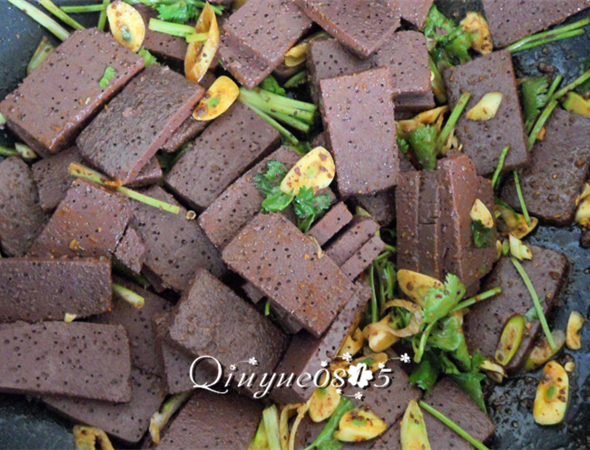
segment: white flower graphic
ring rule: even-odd
[[[368,387],[370,381],[374,379],[373,373],[367,366],[365,363],[360,363],[355,365],[351,365],[348,370],[349,377],[348,382],[353,386],[358,387],[362,389]]]
[[[321,361],[321,367],[328,367],[329,363],[326,361]]]
[[[348,352],[346,352],[343,356],[342,354],[342,359],[346,360],[344,361],[351,362],[352,360],[352,355]]]
[[[337,394],[341,395],[342,393],[342,389],[338,389],[340,388],[336,389]]]
[[[386,364],[382,362],[378,363],[378,368],[380,369],[384,369],[386,366]]]
[[[236,365],[232,364],[231,366],[230,364],[230,370],[234,371],[238,370],[237,369]]]
[[[358,400],[362,400],[363,398],[363,394],[360,392],[356,392],[354,396],[354,398]]]
[[[410,357],[407,353],[405,353],[401,355],[400,360],[405,363],[409,363],[411,362],[411,358]]]
[[[251,357],[248,361],[249,364],[253,366],[257,366],[259,364],[257,360],[253,357]]]

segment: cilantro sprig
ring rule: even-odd
[[[542,109],[546,104],[548,99],[547,95],[549,84],[545,77],[531,77],[525,79],[521,85],[521,90],[522,104],[525,124],[525,128],[528,134],[534,125],[536,120],[540,114]]]
[[[111,79],[115,78],[115,70],[112,66],[107,66],[105,70],[103,75],[99,81],[99,84],[102,89],[105,89],[108,85]]]
[[[206,2],[198,0],[126,0],[127,3],[132,4],[140,3],[150,6],[159,12],[158,19],[178,23],[185,23],[189,21],[198,19],[198,18],[206,4]],[[214,11],[217,15],[221,15],[226,7],[219,5],[211,5]]]
[[[484,225],[481,220],[471,221],[471,227],[473,239],[474,243],[477,248],[486,248],[492,246],[494,243],[493,229]]]
[[[304,187],[300,188],[296,195],[291,194],[287,194],[280,190],[280,186],[281,182],[288,172],[283,164],[275,160],[267,162],[267,171],[261,174],[257,174],[254,179],[255,186],[265,198],[262,203],[262,211],[266,213],[280,212],[292,204],[296,216],[298,220],[298,228],[305,233],[309,230],[314,221],[318,215],[329,208],[330,204],[330,199],[328,194],[315,195],[312,188]]]

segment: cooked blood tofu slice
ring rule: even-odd
[[[481,349],[483,356],[494,357],[498,340],[507,321],[515,314],[525,315],[534,305],[523,280],[511,262],[509,258],[503,258],[495,267],[483,286],[484,290],[498,287],[502,288],[502,293],[491,299],[477,303],[470,308],[470,312],[465,316],[464,327],[466,342],[471,352]],[[561,254],[551,250],[535,246],[528,245],[533,255],[532,260],[521,263],[529,277],[541,302],[546,315],[556,306],[559,292],[565,283],[569,266],[567,259]],[[531,323],[531,327],[526,327],[519,349],[505,368],[511,372],[516,371],[524,362],[534,344],[537,337],[541,330],[540,322],[537,318]]]
[[[312,22],[300,9],[289,0],[249,0],[223,24],[225,35],[222,40],[218,51],[225,68],[246,88],[251,89],[256,86],[283,62],[284,54],[311,28]]]
[[[419,29],[423,28],[425,24],[429,11],[433,3],[433,0],[399,0],[396,2],[393,0],[378,0],[379,2],[387,5],[393,7],[397,6],[398,12],[401,16],[402,19],[414,25]]]
[[[200,449],[221,450],[246,449],[253,438],[261,418],[264,404],[231,392],[225,395],[221,395],[201,390],[197,390],[166,431],[159,445],[157,446],[158,450],[189,450]]]
[[[487,414],[480,409],[460,387],[448,379],[444,378],[435,385],[425,402],[446,416],[478,441],[483,442],[492,436],[495,430],[495,426]],[[471,444],[429,413],[422,410],[430,444],[440,449],[469,450],[474,449]],[[371,450],[401,450],[400,437],[400,425],[396,424],[377,440]]]
[[[128,339],[124,327],[80,322],[65,323],[60,321],[31,324],[18,323],[0,326],[0,352],[2,356],[2,363],[0,367],[0,391],[5,392],[40,394],[56,394],[115,402],[128,402],[132,398],[129,380],[131,369]]]
[[[261,210],[261,206],[264,199],[255,186],[255,176],[268,171],[268,162],[272,160],[281,162],[288,170],[300,159],[300,155],[290,148],[282,146],[239,178],[222,193],[199,217],[199,223],[210,239],[219,249],[225,247],[243,226],[248,222]]]
[[[21,256],[30,248],[45,224],[46,218],[39,204],[37,190],[29,167],[19,157],[11,157],[0,162],[0,242],[2,250],[6,256]]]
[[[501,92],[503,96],[500,106],[494,118],[483,121],[468,120],[465,114],[461,115],[456,126],[456,134],[463,147],[463,152],[470,156],[477,168],[478,174],[484,176],[493,174],[497,166],[502,150],[507,145],[511,146],[504,163],[503,170],[508,171],[528,164],[530,157],[528,151],[512,61],[508,50],[495,52],[449,70],[444,73],[451,107],[455,105],[463,93],[467,92],[472,95],[464,111],[468,111],[480,101],[485,94],[492,92]]]
[[[570,225],[574,219],[576,207],[576,197],[582,190],[590,164],[590,121],[584,117],[557,108],[544,126],[546,131],[544,140],[536,142],[531,152],[531,164],[520,173],[520,181],[523,197],[529,213],[548,223],[563,226]],[[511,176],[502,191],[502,199],[516,209],[520,210],[520,203],[513,180]]]
[[[399,160],[395,134],[394,107],[391,101],[392,89],[387,69],[381,68],[354,75],[322,80],[320,84],[323,106],[323,120],[329,135],[330,146],[335,159],[337,187],[341,196],[372,193],[384,190],[396,184],[399,170]]]
[[[515,2],[511,0],[482,0],[493,42],[496,48],[501,48],[532,34],[543,30],[552,25],[560,23],[569,16],[588,8],[590,4],[589,0],[562,0],[557,3],[551,1],[525,2]]]
[[[185,152],[166,177],[166,184],[196,209],[205,209],[236,179],[258,160],[276,147],[281,139],[279,133],[262,119],[251,109],[236,101],[230,110],[217,119],[197,138],[193,146]]]
[[[33,322],[45,320],[63,320],[66,313],[74,314],[79,318],[102,313],[111,308],[111,268],[108,259],[80,259],[2,258],[0,262],[0,323],[19,321]]]
[[[360,323],[361,317],[371,296],[371,290],[366,284],[361,283],[356,286],[356,291],[340,312],[332,324],[321,338],[314,337],[307,332],[303,331],[293,337],[284,357],[274,372],[278,374],[288,374],[295,373],[297,378],[303,373],[314,374],[323,368],[322,362],[331,360],[337,355],[341,345],[347,336],[351,334]],[[271,393],[272,399],[278,403],[285,404],[304,402],[308,400],[313,391],[313,387],[301,386],[296,383],[290,388],[276,388]]]
[[[424,93],[401,95],[395,98],[394,102],[397,114],[396,119],[403,120],[404,118],[402,115],[408,114],[410,118],[417,113],[435,108],[436,104],[434,99],[434,95],[432,91]]]
[[[309,231],[308,235],[314,238],[321,247],[334,236],[354,218],[344,202],[341,202],[332,208],[321,218],[315,223]]]
[[[192,112],[194,107],[204,94],[204,90],[197,84],[193,83],[166,67],[155,65],[148,67],[125,88],[92,122],[80,135],[76,142],[82,157],[111,177],[119,180],[124,184],[129,183],[149,161],[172,134]]]
[[[316,337],[321,336],[353,293],[353,285],[330,258],[319,258],[317,245],[281,214],[260,214],[245,226],[225,248],[222,254],[223,260],[235,271],[253,284],[270,298],[273,308],[291,313],[296,321]]]
[[[139,442],[149,427],[151,416],[158,410],[165,396],[165,392],[162,386],[162,381],[158,376],[143,372],[138,369],[132,369],[130,381],[132,397],[129,403],[115,403],[97,400],[90,400],[57,395],[53,396],[45,396],[41,399],[50,408],[66,416],[77,423],[83,423],[101,429],[110,435],[131,444]]]
[[[66,197],[60,204],[44,229],[30,249],[29,254],[36,256],[82,256],[87,257],[108,256],[115,251],[117,245],[124,233],[129,219],[129,202],[125,196],[84,179],[77,179],[66,193]]]
[[[279,362],[288,344],[288,339],[268,318],[261,314],[224,284],[205,270],[198,270],[190,288],[182,298],[169,318],[169,328],[166,334],[167,341],[194,358],[209,356],[216,358],[222,365],[227,366],[253,358],[259,361],[258,365],[249,366],[244,363],[239,366],[240,373],[245,375],[271,373]],[[207,367],[218,367],[209,358],[201,363]]]
[[[162,179],[163,175],[162,169],[156,157],[153,157],[146,165],[142,167],[138,174],[129,181],[128,186],[131,188],[137,188],[144,187],[158,183]]]
[[[172,310],[171,304],[160,297],[138,286],[116,277],[114,282],[124,286],[141,296],[145,299],[144,307],[138,309],[114,294],[112,309],[107,313],[92,317],[92,322],[124,326],[129,336],[131,359],[133,366],[150,373],[160,373],[161,368],[158,361],[155,332],[152,328],[151,320],[154,315]]]
[[[382,46],[400,24],[397,8],[391,8],[370,0],[295,0],[296,4],[302,8],[308,16],[334,37],[343,45],[361,58],[367,58]]]
[[[120,262],[134,273],[139,274],[141,271],[144,260],[144,256],[146,248],[141,237],[133,227],[129,226],[125,232],[116,249],[114,254],[118,261]]]
[[[187,210],[179,205],[172,196],[157,185],[141,192],[147,195],[180,207],[180,214],[173,214],[136,201],[130,202],[133,210],[131,223],[138,232],[146,247],[144,265],[152,273],[159,278],[164,287],[168,287],[180,291],[184,290],[192,279],[197,268],[201,267],[207,269],[217,276],[221,276],[225,271],[225,267],[216,248],[212,244],[197,223],[186,218]]]
[[[384,242],[379,238],[381,237],[375,235],[364,244],[344,263],[340,266],[342,271],[352,280],[356,279],[363,271],[369,267],[375,258],[385,250],[386,246]]]
[[[367,212],[382,226],[386,226],[392,223],[395,219],[395,188],[390,189],[373,194],[359,195],[352,197],[352,201],[355,206],[361,208]]]
[[[352,220],[348,227],[331,243],[326,248],[326,255],[339,266],[343,264],[365,243],[379,231],[379,224],[370,217],[357,215]]]
[[[20,86],[0,103],[0,111],[6,119],[8,126],[36,151],[46,156],[57,153],[71,145],[78,134],[101,108],[137,73],[144,67],[144,60],[115,41],[111,35],[93,28],[75,32],[62,44],[33,72],[26,78]],[[115,75],[103,89],[99,82],[103,76],[107,67],[114,69]]]

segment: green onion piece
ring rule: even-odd
[[[278,119],[274,113],[280,113],[295,118],[295,119],[309,124],[313,123],[314,116],[314,112],[310,112],[302,109],[294,105],[294,100],[267,92],[257,88],[253,91],[249,91],[242,87],[240,90],[240,96],[247,104],[252,105],[272,116]],[[315,110],[315,105],[312,105]]]
[[[103,0],[102,6],[103,4],[104,8],[105,9],[101,11],[99,17],[97,27],[99,30],[104,31],[105,29],[107,18],[106,10],[110,4],[110,0]]]
[[[466,440],[478,450],[490,450],[484,444],[476,439],[458,425],[443,414],[435,409],[424,401],[419,402],[421,408],[428,412],[433,416],[439,420],[448,427]]]
[[[10,157],[11,156],[19,156],[19,153],[14,149],[0,145],[0,156]]]
[[[44,35],[40,43],[27,66],[27,74],[29,74],[35,69],[54,51],[54,47]]]
[[[511,53],[526,50],[540,46],[545,44],[578,36],[583,34],[586,32],[582,29],[576,29],[556,36],[550,37],[543,39],[534,41],[528,44],[526,44]]]
[[[553,81],[547,92],[547,104],[555,93],[557,89],[561,83],[563,79],[562,75],[558,74]]]
[[[36,153],[27,145],[20,143],[16,143],[15,145],[15,149],[22,158],[28,161],[36,159],[38,157]]]
[[[514,169],[513,173],[515,185],[520,204],[527,226],[531,227],[531,222],[526,205],[524,200],[524,196],[523,196],[520,182],[518,172]]]
[[[239,96],[237,100],[249,107],[261,117],[265,121],[272,126],[284,137],[289,140],[292,144],[297,145],[299,144],[299,140],[289,131],[280,124],[277,121],[267,114],[251,104],[247,103],[242,99]]]
[[[194,34],[187,35],[186,38],[186,42],[189,43],[199,41],[206,41],[208,36],[208,33],[192,33]]]
[[[82,30],[86,28],[80,24],[76,21],[70,17],[58,7],[50,0],[38,0],[38,2],[59,19],[68,25],[76,29]]]
[[[499,287],[491,289],[461,302],[454,308],[451,312],[457,311],[461,309],[466,308],[474,304],[487,299],[493,297],[502,293],[502,289]]]
[[[302,110],[313,114],[317,110],[317,106],[315,104],[297,100],[286,97],[279,95],[273,93],[259,88],[255,88],[254,91],[255,92],[262,96],[265,101],[273,102],[277,102],[284,105],[289,106],[295,109]]]
[[[61,6],[60,8],[63,12],[68,13],[81,13],[98,12],[106,10],[106,5],[102,4],[96,4],[94,5],[79,5]]]
[[[532,130],[528,140],[528,146],[529,150],[531,150],[538,137],[539,134],[545,123],[557,105],[557,100],[551,100],[543,111],[539,117]]]
[[[281,450],[280,436],[279,425],[279,414],[276,405],[272,405],[263,411],[263,419],[267,437],[269,450]]]
[[[442,129],[437,142],[437,149],[441,149],[446,143],[455,125],[466,106],[472,94],[466,92],[462,94],[462,95],[453,110],[443,129]]]
[[[586,81],[590,78],[590,69],[585,72],[579,77],[556,92],[551,98],[552,101],[556,100],[560,98]]]
[[[270,314],[270,299],[267,299],[265,306],[264,314],[267,316],[271,315]]]
[[[301,85],[306,83],[307,81],[307,72],[306,70],[302,70],[290,78],[284,83],[284,87],[287,88],[293,88]]]
[[[69,37],[70,33],[58,23],[50,17],[34,6],[24,0],[7,0],[12,4],[25,13],[39,24],[47,29],[63,42]]]
[[[152,439],[155,444],[159,444],[160,440],[160,432],[174,414],[192,395],[192,391],[180,393],[171,396],[164,404],[159,411],[153,414],[150,421],[149,430]]]
[[[375,282],[374,265],[372,264],[369,270],[369,281],[371,289],[371,319],[373,323],[378,322],[379,320],[379,311],[375,286]]]
[[[515,258],[511,256],[511,261],[514,266],[521,276],[526,286],[533,301],[537,314],[542,326],[544,332],[551,349],[556,350],[556,345],[554,341],[553,336],[547,322],[541,303],[532,283],[528,275],[524,269],[519,261]]]
[[[159,209],[179,215],[180,209],[178,206],[167,203],[153,198],[124,187],[120,186],[113,189],[124,194],[131,198]],[[98,172],[74,162],[70,164],[68,170],[69,174],[78,177],[85,178],[102,186],[108,187],[113,186],[114,183]]]
[[[170,22],[159,20],[160,19],[151,18],[148,26],[150,30],[162,33],[185,38],[188,36],[195,34],[195,28],[191,26]]]
[[[547,38],[550,38],[554,36],[558,36],[564,33],[581,28],[590,23],[590,18],[586,18],[566,26],[535,34],[526,37],[510,45],[507,49],[511,52],[517,51],[527,44]]]
[[[123,286],[116,283],[112,283],[112,291],[116,294],[121,298],[129,303],[134,307],[140,309],[144,306],[145,301],[144,297],[141,296],[131,290],[126,288]]]
[[[492,183],[492,187],[495,189],[499,180],[500,175],[505,161],[506,156],[511,146],[507,145],[503,148],[503,149],[500,156],[499,161],[493,176]]]

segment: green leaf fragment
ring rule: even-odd
[[[264,90],[271,92],[278,95],[284,96],[286,92],[284,88],[281,87],[276,79],[272,75],[268,75],[260,84],[259,87]]]
[[[486,227],[480,220],[476,220],[471,222],[471,227],[473,238],[474,243],[477,248],[484,248],[489,247],[495,244],[493,233],[493,228]]]
[[[112,66],[107,66],[105,70],[103,75],[99,81],[99,84],[102,89],[105,89],[108,85],[111,79],[115,78],[115,70]]]

